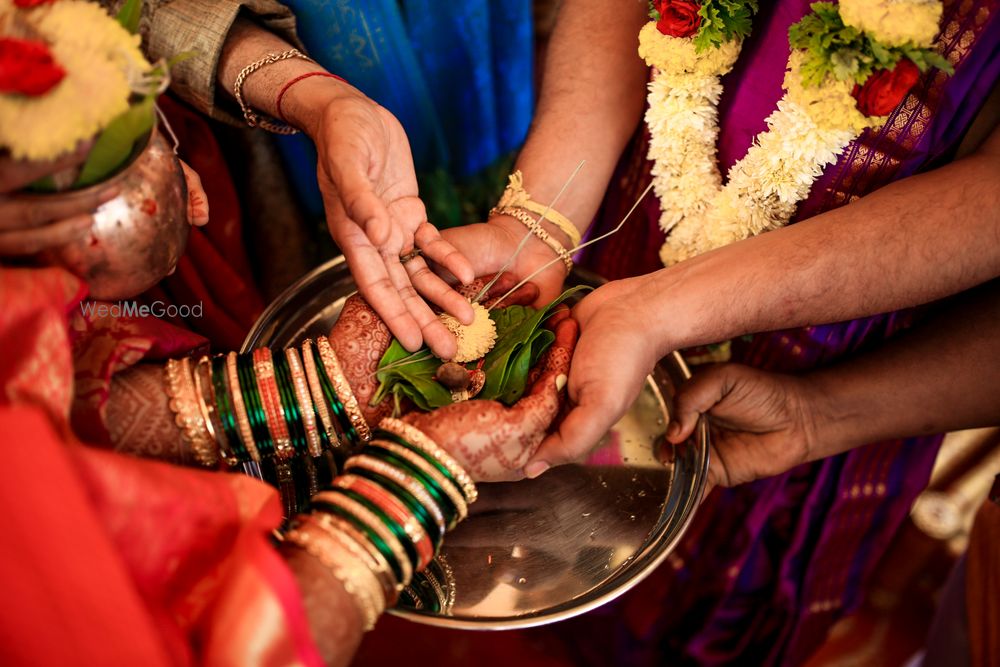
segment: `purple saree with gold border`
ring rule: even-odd
[[[582,664],[799,665],[815,651],[834,622],[861,602],[865,582],[928,479],[941,437],[924,437],[871,444],[843,455],[799,467],[781,476],[732,489],[717,489],[705,502],[683,542],[651,578],[619,601],[559,628]],[[846,150],[837,164],[828,168],[799,210],[797,221],[849,203],[889,183],[948,162],[1000,76],[1000,0],[945,0],[939,46],[957,71],[950,77],[934,69],[925,74],[879,132],[866,132]],[[720,109],[720,164],[724,172],[744,154],[779,99],[788,51],[787,29],[810,9],[808,0],[765,1],[736,69],[726,77]],[[759,334],[732,342],[733,360],[776,371],[802,372],[878,344],[913,323],[915,311],[903,311],[842,323]],[[581,264],[613,280],[662,268],[657,255],[664,236],[658,227],[659,208],[651,196],[640,207],[644,218],[588,252]],[[645,159],[646,137],[640,133],[618,168],[592,234],[611,229],[649,182],[650,163]]]

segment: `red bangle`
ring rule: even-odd
[[[307,78],[317,76],[334,78],[347,84],[347,81],[341,77],[334,74],[322,71],[314,71],[297,76],[285,84],[280,91],[276,99],[276,105],[277,117],[287,124],[287,120],[284,115],[282,109],[282,101],[285,94],[293,85]]]

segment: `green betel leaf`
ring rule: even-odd
[[[534,336],[553,309],[575,295],[591,288],[579,286],[565,291],[562,295],[542,309],[538,310],[517,306],[500,310],[510,311],[507,321],[498,322],[498,342],[484,359],[483,369],[486,375],[486,380],[483,390],[477,397],[486,400],[504,400],[505,397],[522,395],[527,383],[527,375],[532,364],[524,365],[524,358],[518,356],[526,346],[530,346],[536,342]],[[551,338],[543,349],[537,351],[537,357],[541,355],[552,342]]]
[[[136,34],[138,32],[142,8],[142,0],[126,0],[117,14],[116,19],[126,30],[132,34]]]
[[[89,154],[74,187],[83,187],[100,182],[112,174],[126,162],[132,154],[137,142],[151,131],[155,122],[155,98],[150,96],[135,104],[110,122],[106,128],[101,132]]]
[[[481,362],[486,378],[484,388],[476,399],[499,400],[509,405],[517,401],[524,393],[530,371],[554,341],[554,334],[542,326],[555,307],[589,287],[575,287],[565,292],[556,300],[540,310],[522,306],[511,306],[491,311],[490,315],[497,327],[497,343]],[[392,397],[396,400],[409,399],[419,410],[428,411],[452,404],[451,393],[434,378],[442,362],[424,348],[415,353],[408,352],[397,340],[393,340],[380,361],[376,377],[381,384],[372,399],[372,404],[377,404]],[[470,371],[478,366],[477,361],[465,365]]]

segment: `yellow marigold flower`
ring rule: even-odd
[[[95,3],[79,0],[61,0],[55,3],[21,11],[19,16],[37,36],[48,43],[53,56],[66,73],[62,81],[47,94],[35,98],[0,93],[0,145],[9,149],[14,157],[38,160],[52,159],[74,149],[80,141],[92,138],[113,119],[127,109],[132,88],[151,67],[139,49],[140,36],[132,35]],[[0,15],[6,14],[10,6],[6,1],[0,8]]]
[[[840,14],[845,24],[867,33],[882,43],[892,46],[898,46],[911,42],[920,47],[931,47],[938,33],[943,7],[941,0],[841,0],[839,4]]]
[[[854,81],[841,81],[829,75],[819,86],[803,86],[801,68],[804,55],[800,52],[793,52],[790,56],[784,83],[784,87],[787,92],[785,98],[801,107],[821,129],[849,129],[859,133],[868,127],[880,127],[888,117],[867,117],[858,110],[856,100],[852,95]]]
[[[444,313],[440,317],[441,321],[456,337],[458,345],[457,353],[452,360],[458,363],[465,363],[479,359],[486,355],[494,346],[497,339],[496,326],[485,307],[478,303],[471,303],[475,316],[472,324],[466,326],[450,315]]]
[[[651,21],[642,28],[639,35],[639,54],[647,64],[662,71],[672,73],[686,73],[706,75],[722,75],[730,70],[739,56],[741,45],[739,40],[728,42],[717,48],[710,48],[698,53],[693,40],[689,38],[678,38],[662,34],[657,30],[655,21]]]

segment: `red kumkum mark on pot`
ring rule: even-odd
[[[141,208],[142,212],[149,216],[154,216],[156,213],[158,208],[155,200],[148,198],[142,202]]]

